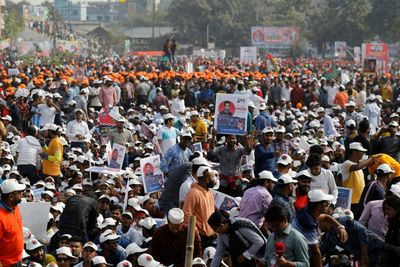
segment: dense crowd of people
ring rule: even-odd
[[[0,139],[1,143],[0,260],[0,266],[88,267],[184,266],[188,250],[193,254],[192,266],[400,266],[400,134],[399,125],[400,103],[400,78],[396,73],[368,74],[351,65],[341,65],[336,76],[325,69],[312,64],[297,64],[287,61],[275,61],[273,69],[268,70],[265,63],[249,66],[233,60],[218,62],[197,58],[193,74],[185,72],[167,42],[166,49],[171,64],[166,68],[143,57],[128,58],[86,59],[79,58],[62,66],[16,64],[10,61],[0,68]],[[214,116],[220,111],[215,102],[218,93],[247,96],[249,101],[245,136],[239,136],[219,133],[214,126]],[[50,202],[49,218],[28,218],[46,221],[46,233],[37,238],[23,222],[19,208],[20,202]],[[140,163],[144,158],[160,155],[163,186],[162,191],[146,194]],[[109,162],[108,144],[126,146],[126,151],[122,165]],[[193,215],[196,219],[193,248],[187,250],[188,224]],[[113,174],[86,171],[92,166],[122,169]],[[217,191],[230,200],[229,205],[219,205],[216,200]],[[150,129],[155,138],[150,139],[143,129]],[[105,116],[113,119],[106,125],[102,124]],[[201,143],[201,150],[193,148],[196,143]],[[149,167],[150,176],[154,171]]]

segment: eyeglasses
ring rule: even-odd
[[[62,258],[58,257],[57,260],[59,262],[65,262],[69,260],[69,258]]]

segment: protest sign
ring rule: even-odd
[[[126,150],[126,147],[118,144],[116,143],[114,143],[112,147],[112,149],[111,153],[108,154],[108,167],[110,168],[117,169],[121,169],[123,165],[124,161],[125,154]]]
[[[40,201],[42,193],[45,191],[45,188],[38,188],[33,190],[33,195],[34,201]]]
[[[246,135],[247,124],[248,104],[249,100],[247,95],[243,95],[221,94],[217,93],[215,108],[216,107],[214,123],[216,129],[219,134]]]
[[[257,47],[240,47],[240,61],[244,64],[256,64],[257,62]]]
[[[202,143],[200,142],[195,143],[193,144],[194,150],[195,152],[199,152],[202,153]]]
[[[8,76],[18,76],[20,72],[19,71],[18,69],[8,69]]]
[[[29,228],[35,237],[40,240],[46,237],[46,230],[49,214],[51,203],[47,202],[24,202],[19,204],[19,208],[22,216],[23,226]]]
[[[155,135],[156,137],[156,134],[150,129],[148,125],[143,122],[141,123],[141,127],[140,132],[150,141],[151,139],[152,141]]]
[[[163,174],[160,168],[161,160],[160,162],[160,157],[161,156],[158,155],[149,157],[140,160],[140,166],[141,172],[143,179],[143,184],[145,193],[149,194],[150,193],[157,192],[162,190],[164,186],[164,179]]]
[[[338,197],[336,205],[336,207],[340,207],[344,209],[349,209],[351,208],[352,196],[352,189],[342,187],[338,187]]]
[[[220,210],[228,211],[235,207],[239,207],[239,203],[237,203],[236,199],[228,195],[212,189],[212,191],[214,198],[215,206]]]
[[[126,171],[119,169],[115,169],[103,166],[93,166],[84,170],[87,172],[94,173],[99,173],[109,175],[121,175],[125,173]]]

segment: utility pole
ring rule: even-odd
[[[206,39],[207,45],[206,43],[207,50],[209,47],[209,24],[207,24],[206,29]]]
[[[56,44],[57,28],[56,18],[55,11],[55,7],[53,3],[52,9],[52,13],[53,27],[53,34],[52,32],[53,36],[52,35],[53,39],[53,45],[52,56],[55,56],[56,54],[57,48]]]
[[[152,0],[152,38],[154,41],[155,37],[155,27],[156,11],[156,0]]]

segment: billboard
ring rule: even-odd
[[[251,40],[253,46],[260,46],[270,48],[290,48],[295,42],[299,40],[300,34],[300,28],[293,26],[286,27],[268,26],[255,26],[251,28]]]
[[[49,19],[49,13],[47,7],[30,5],[24,5],[23,8],[23,17],[25,26],[28,27],[29,23],[36,22],[41,22]]]
[[[379,74],[385,73],[389,71],[389,49],[387,43],[364,43],[361,48],[362,64],[364,66],[366,66],[366,63],[370,63],[368,69],[364,68],[364,71],[369,72],[374,72],[371,70],[375,69],[375,72]]]

